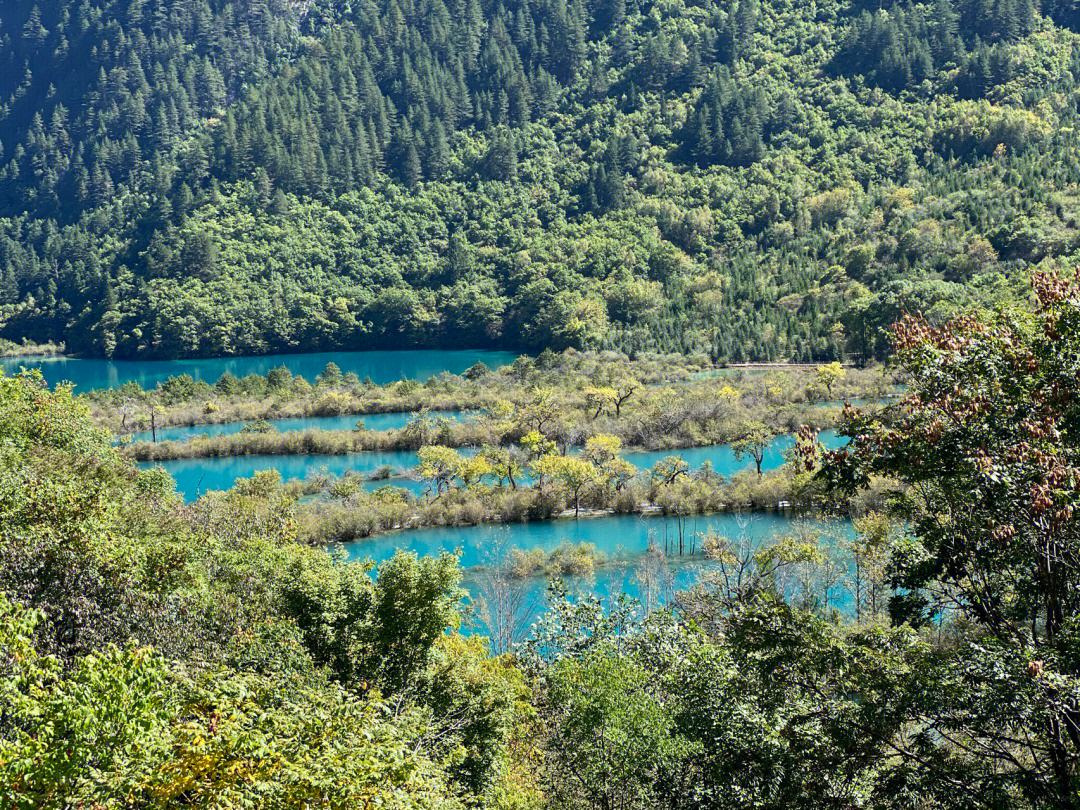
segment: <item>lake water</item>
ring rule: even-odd
[[[357,414],[317,417],[297,417],[266,420],[279,432],[292,432],[312,429],[325,430],[354,430],[358,421],[362,422],[367,430],[382,431],[402,428],[414,418],[412,412],[387,412],[389,413]],[[243,422],[165,427],[156,430],[158,441],[184,441],[200,436],[213,437],[239,433],[249,423]],[[433,418],[441,417],[456,421],[464,420],[470,414],[462,411],[430,411],[429,416]],[[130,434],[131,441],[152,441],[152,435],[150,430]]]
[[[757,543],[792,529],[792,519],[779,512],[741,514],[728,513],[672,518],[629,515],[462,527],[435,527],[386,533],[344,544],[350,560],[371,559],[377,563],[387,559],[398,550],[412,551],[423,557],[460,550],[462,567],[471,568],[497,562],[500,554],[511,549],[542,549],[549,553],[565,542],[593,544],[606,558],[613,560],[634,560],[646,551],[651,540],[661,547],[676,547],[681,532],[688,553],[690,538],[710,531],[732,538],[745,536]]]
[[[630,515],[486,526],[420,529],[389,533],[344,545],[348,559],[382,562],[401,549],[423,556],[457,552],[466,571],[464,584],[477,608],[472,630],[489,633],[488,614],[478,607],[491,593],[490,578],[481,567],[495,566],[514,549],[542,549],[549,553],[564,543],[593,544],[605,560],[592,575],[566,578],[572,592],[608,598],[621,592],[653,605],[665,603],[676,591],[684,590],[701,579],[702,573],[715,566],[700,553],[701,537],[707,532],[757,547],[796,531],[818,531],[828,544],[854,535],[849,521],[827,524],[805,520],[797,522],[785,513],[770,513],[700,515],[682,519]],[[546,608],[547,577],[537,576],[514,583],[517,606],[512,620],[515,637],[525,636],[528,627]],[[829,590],[829,602],[842,611],[850,609],[852,596],[840,585]],[[667,550],[663,556],[647,555],[650,546]],[[678,556],[678,541],[681,535],[687,554]],[[689,554],[692,542],[697,553]]]
[[[250,477],[257,472],[273,469],[278,470],[284,481],[301,480],[320,474],[339,476],[351,472],[366,476],[387,465],[400,474],[416,466],[417,458],[414,451],[374,451],[341,455],[313,455],[291,456],[256,455],[246,456],[171,460],[160,463],[176,481],[177,489],[188,502],[211,490],[223,490],[231,488],[237,479]],[[391,483],[418,492],[422,489],[421,483],[396,478],[392,481],[371,482],[373,488]],[[140,463],[143,468],[156,466],[150,463]]]
[[[683,457],[694,470],[709,462],[715,471],[726,476],[753,467],[753,459],[738,460],[729,445],[710,445],[708,446],[656,451],[631,451],[624,454],[625,458],[641,469],[651,468],[658,461],[672,455]],[[763,455],[762,472],[779,468],[785,462],[785,454],[794,447],[795,441],[793,436],[785,435],[774,438]],[[836,449],[844,445],[847,440],[831,429],[819,433],[819,441],[828,449]]]
[[[350,472],[367,475],[385,466],[404,473],[416,465],[418,459],[412,450],[364,452],[341,455],[249,455],[245,456],[170,460],[159,463],[176,481],[178,491],[189,501],[208,491],[230,489],[237,479],[249,477],[260,470],[277,469],[285,481],[300,480],[321,473],[337,476]],[[703,447],[661,451],[629,452],[624,456],[641,469],[651,468],[658,460],[670,455],[682,456],[695,470],[708,460],[716,472],[726,476],[754,467],[751,459],[737,460],[729,445],[712,445]],[[784,454],[795,444],[792,436],[777,436],[767,449],[763,459],[762,471],[778,469],[784,462]],[[368,488],[387,485],[398,485],[415,492],[423,491],[422,483],[396,478],[390,481],[371,482]],[[818,438],[827,448],[834,449],[843,445],[846,440],[832,431],[822,431]],[[142,467],[155,466],[143,462]]]
[[[60,382],[74,382],[77,391],[117,387],[128,382],[136,382],[144,388],[151,388],[170,377],[186,373],[198,380],[215,383],[225,371],[241,377],[251,374],[265,375],[272,368],[285,366],[294,374],[312,381],[332,360],[345,373],[351,372],[380,384],[403,379],[423,380],[444,372],[459,374],[480,361],[493,368],[512,363],[518,355],[510,352],[479,350],[413,350],[409,351],[368,351],[297,354],[276,354],[260,356],[171,360],[115,360],[54,357],[0,358],[0,367],[8,374],[16,372],[22,367],[40,368],[50,386]]]
[[[759,545],[796,530],[796,522],[784,512],[738,514],[731,513],[674,518],[631,515],[462,527],[437,527],[388,533],[344,545],[349,560],[385,561],[399,549],[423,555],[459,552],[466,571],[463,581],[474,606],[467,631],[491,634],[491,614],[482,607],[490,592],[490,578],[482,567],[495,564],[513,549],[542,549],[549,553],[564,542],[594,544],[605,560],[593,575],[567,578],[571,592],[607,598],[622,592],[653,606],[665,603],[676,592],[692,586],[713,564],[701,555],[701,535],[709,532]],[[176,478],[178,488],[189,501],[207,490],[230,488],[237,478],[260,470],[278,469],[285,480],[305,478],[322,471],[336,476],[351,471],[367,475],[385,464],[402,471],[416,464],[415,454],[408,450],[321,456],[256,456],[168,461],[162,465]],[[515,583],[514,618],[492,620],[512,623],[514,638],[523,638],[532,624],[547,608],[547,578],[539,575]],[[724,475],[749,467],[748,462],[737,463],[726,445],[673,452],[688,456],[696,467],[708,459]],[[782,451],[793,444],[791,437],[778,437],[766,455],[763,469],[773,469],[782,462]],[[396,478],[365,483],[367,490],[392,484],[420,493],[424,483]],[[850,609],[851,596],[841,586],[830,590],[830,604],[843,611]],[[850,522],[820,528],[832,539],[852,535]],[[627,454],[643,467],[671,452]],[[826,446],[837,447],[844,441],[833,432],[821,435]],[[651,543],[667,553],[659,560],[647,553]],[[678,555],[680,537],[686,554]]]

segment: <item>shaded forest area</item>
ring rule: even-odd
[[[935,0],[931,3],[635,0],[382,0],[371,2],[64,0],[34,4],[0,1],[0,338],[66,342],[68,350],[93,355],[167,357],[394,346],[574,347],[709,353],[715,360],[823,360],[882,356],[888,349],[882,328],[910,309],[936,320],[970,305],[988,305],[1026,295],[1029,267],[1070,263],[1077,249],[1079,19],[1070,2]]]

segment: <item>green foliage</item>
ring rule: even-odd
[[[527,656],[542,682],[540,711],[553,732],[546,742],[549,786],[555,806],[812,808],[831,805],[904,806],[909,799],[936,805],[947,795],[941,786],[922,784],[901,766],[885,766],[894,756],[893,740],[902,738],[904,690],[926,672],[928,648],[909,630],[842,632],[809,614],[791,610],[766,593],[730,607],[705,596],[690,608],[697,622],[681,623],[659,615],[640,622],[624,611],[603,619],[590,604],[562,604]]]
[[[5,339],[65,342],[68,350],[98,355],[169,357],[411,345],[476,345],[702,352],[727,360],[867,358],[888,352],[882,329],[907,309],[939,318],[971,303],[993,303],[1016,295],[1022,270],[1076,250],[1075,204],[1076,14],[1060,2],[1037,11],[1029,0],[904,2],[866,10],[863,3],[833,0],[811,7],[773,2],[633,4],[616,0],[526,3],[428,0],[423,4],[250,3],[91,0],[20,6],[6,16],[0,78],[0,331]]]
[[[554,664],[545,674],[548,699],[552,706],[555,738],[549,744],[566,757],[558,759],[553,797],[555,806],[617,806],[631,808],[649,808],[656,799],[655,784],[664,780],[681,762],[697,752],[695,746],[678,732],[673,708],[652,690],[652,674],[635,661],[597,651],[581,659],[566,658]]]
[[[984,784],[1021,795],[1035,806],[1067,806],[1075,801],[1080,780],[1080,745],[1075,734],[1063,730],[1075,723],[1068,696],[1080,688],[1075,628],[1080,611],[1078,570],[1073,561],[1080,538],[1077,514],[1079,452],[1076,361],[1080,354],[1080,293],[1075,280],[1046,272],[1035,277],[1036,312],[1005,311],[985,320],[965,316],[936,329],[912,315],[898,323],[894,331],[898,359],[910,384],[904,401],[880,420],[852,417],[846,428],[855,439],[853,448],[833,454],[822,474],[836,487],[850,489],[868,484],[872,476],[902,483],[893,500],[898,516],[909,529],[891,541],[890,574],[902,593],[888,605],[894,621],[919,625],[951,617],[976,629],[959,640],[941,677],[940,698],[921,709],[946,738],[958,732],[971,742]],[[1013,726],[1025,740],[1014,739]]]
[[[183,510],[166,475],[137,472],[88,419],[85,404],[63,388],[50,393],[36,374],[0,379],[0,802],[15,807],[219,805],[456,807],[476,804],[490,794],[511,805],[534,789],[513,762],[510,740],[525,712],[520,681],[499,666],[478,660],[475,647],[456,640],[461,596],[456,559],[398,555],[376,571],[296,543],[295,501],[282,495],[277,473],[266,473]]]
[[[538,480],[541,490],[545,479],[549,479],[568,492],[574,505],[575,517],[579,515],[582,495],[586,488],[596,484],[601,480],[601,470],[589,460],[574,456],[551,454],[542,455],[531,467]]]
[[[808,429],[800,432],[797,483],[848,496],[867,487],[888,492],[895,514],[863,513],[843,542],[805,524],[771,544],[705,537],[700,581],[666,608],[648,614],[623,596],[606,603],[553,585],[553,604],[514,656],[489,657],[483,639],[460,637],[461,574],[453,557],[395,556],[378,570],[298,543],[300,509],[272,471],[184,507],[160,473],[137,473],[65,388],[50,393],[33,373],[0,380],[0,801],[15,807],[222,805],[452,807],[887,808],[1068,807],[1075,804],[1079,756],[1073,727],[1078,697],[1077,455],[1080,294],[1076,281],[1047,272],[1035,278],[1036,311],[967,316],[937,328],[912,315],[895,327],[896,357],[908,386],[901,405],[847,417],[851,446],[823,455]],[[560,424],[561,392],[532,385],[560,361],[550,355],[504,372],[524,386],[521,402],[493,405],[493,422],[510,421],[539,469],[576,500],[586,492],[610,497],[621,445],[613,434],[593,434],[582,456],[561,454],[543,431]],[[681,515],[712,491],[735,503],[753,473],[723,485],[708,470],[692,475],[669,459],[658,465],[648,486],[661,507]],[[817,385],[810,372],[800,377],[765,375],[741,391],[724,381],[721,409]],[[579,575],[597,562],[587,547],[564,546],[545,558],[510,558],[491,580],[518,567]],[[467,484],[469,460],[452,450],[461,483],[432,502],[448,505],[496,489]],[[841,622],[829,597],[836,585],[851,589],[856,617]],[[511,582],[488,608],[512,623],[516,590]],[[399,495],[342,493],[400,510]],[[514,463],[490,447],[479,455],[489,471]],[[626,411],[653,406],[651,389],[643,389]],[[579,392],[581,424],[592,414]],[[829,374],[840,390],[851,381]]]
[[[762,475],[762,464],[765,451],[773,437],[773,435],[766,425],[758,422],[748,424],[742,434],[731,445],[734,455],[740,460],[746,457],[752,458],[758,475]]]
[[[178,802],[230,806],[269,802],[280,807],[304,807],[316,802],[343,807],[374,802],[405,807],[459,807],[437,765],[415,752],[414,721],[393,715],[377,702],[359,699],[311,674],[267,676],[221,671],[193,676],[149,649],[109,647],[78,659],[62,673],[56,661],[34,650],[33,627],[37,617],[0,597],[0,655],[6,667],[0,731],[0,795],[9,806],[35,808],[89,804],[169,808]]]

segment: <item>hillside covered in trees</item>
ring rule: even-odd
[[[956,309],[1026,295],[1029,267],[1069,263],[1078,248],[1080,153],[1075,147],[1080,89],[1080,17],[1070,0],[934,0],[926,3],[760,0],[70,0],[0,1],[0,338],[65,341],[69,351],[108,356],[183,356],[408,345],[607,348],[711,353],[715,359],[827,359],[881,355],[887,349],[881,328],[907,309],[938,319]]]

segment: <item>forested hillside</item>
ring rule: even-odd
[[[413,345],[565,346],[707,352],[718,359],[857,359],[886,351],[881,328],[909,309],[937,318],[962,307],[1024,295],[1030,266],[1070,263],[1078,248],[1080,157],[1075,130],[1080,92],[1080,15],[1067,0],[936,0],[929,3],[759,0],[398,0],[335,2],[326,0],[0,0],[0,338],[65,341],[70,351],[113,356],[172,356]]]

